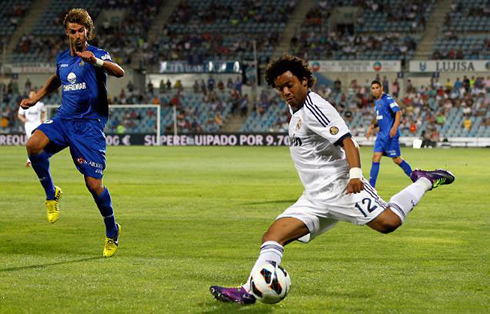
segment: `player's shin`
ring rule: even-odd
[[[28,156],[31,162],[32,167],[38,176],[39,180],[45,191],[47,200],[51,200],[55,198],[55,187],[53,183],[52,178],[49,171],[49,155],[44,151],[40,152],[42,153],[37,154],[33,154]]]
[[[401,219],[402,223],[404,222],[405,218],[408,214],[418,203],[426,192],[432,188],[432,184],[429,180],[425,178],[421,178],[398,193],[391,198],[389,204],[391,210]]]
[[[377,178],[379,171],[380,167],[380,163],[378,162],[372,162],[372,164],[370,172],[370,177],[369,182],[372,187],[375,187]]]
[[[410,177],[410,176],[412,172],[412,170],[409,164],[404,160],[399,164],[399,165],[405,173],[406,175]]]
[[[259,267],[266,263],[270,263],[278,265],[281,263],[284,250],[284,247],[278,243],[274,241],[268,241],[263,243],[261,247],[260,254],[253,268],[247,281],[243,286],[246,291],[250,291],[250,287],[249,283],[250,281],[250,277],[255,271]]]
[[[103,218],[106,228],[106,236],[110,238],[114,238],[117,233],[117,228],[115,220],[111,197],[108,189],[104,187],[104,189],[100,195],[93,197],[96,203]]]

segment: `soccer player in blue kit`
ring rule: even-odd
[[[28,156],[46,194],[47,219],[51,223],[55,223],[59,217],[59,201],[63,191],[53,183],[49,169],[49,158],[66,147],[70,147],[70,152],[76,167],[84,176],[86,185],[93,197],[102,215],[106,228],[106,237],[103,252],[104,257],[111,257],[117,250],[120,230],[120,226],[115,221],[111,197],[108,190],[102,183],[103,172],[106,165],[106,142],[103,130],[108,119],[107,83],[107,74],[120,78],[124,75],[124,71],[119,65],[112,61],[108,52],[90,45],[86,42],[94,38],[94,27],[92,19],[85,9],[71,9],[65,17],[64,22],[65,32],[69,39],[69,48],[58,55],[56,61],[57,71],[46,82],[33,98],[22,100],[21,107],[25,109],[33,106],[44,97],[62,87],[62,98],[61,105],[55,117],[41,125],[36,129],[26,145]]]
[[[383,92],[383,88],[381,84],[378,80],[374,80],[371,84],[371,92],[375,100],[376,122],[369,127],[365,137],[369,138],[374,128],[379,127],[379,132],[377,137],[375,143],[369,182],[373,188],[375,187],[380,165],[380,161],[383,155],[390,157],[397,165],[401,167],[407,176],[410,177],[412,170],[409,164],[401,158],[399,139],[400,134],[398,128],[400,123],[401,113],[399,106],[391,96]]]

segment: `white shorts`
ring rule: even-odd
[[[25,126],[25,130],[27,138],[28,140],[31,137],[32,133],[40,124],[41,123],[32,123],[27,122],[24,126]]]
[[[388,207],[388,204],[379,197],[375,189],[363,178],[364,188],[360,193],[354,194],[345,194],[345,190],[327,201],[313,198],[305,193],[300,197],[296,203],[291,206],[275,219],[290,217],[299,219],[305,224],[310,233],[299,239],[299,241],[307,243],[317,236],[325,232],[331,228],[339,221],[344,221],[351,222],[358,225],[364,225],[372,221]]]

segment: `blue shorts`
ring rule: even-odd
[[[41,131],[49,138],[50,142],[44,149],[50,157],[65,148],[69,146],[72,158],[76,167],[83,175],[99,179],[103,178],[103,172],[106,166],[106,139],[103,131],[104,125],[101,121],[94,119],[66,119],[55,117],[40,125],[37,129]]]
[[[392,138],[380,138],[378,137],[375,142],[374,148],[374,152],[379,152],[383,153],[384,156],[389,156],[387,157],[394,158],[398,157],[401,155],[399,142],[399,138],[400,137],[396,136]]]

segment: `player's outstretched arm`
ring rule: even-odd
[[[397,133],[398,128],[400,123],[401,117],[401,112],[399,111],[397,111],[395,115],[395,120],[393,125],[390,131],[390,137],[394,137]]]
[[[54,91],[58,89],[61,85],[61,81],[57,75],[58,74],[53,74],[46,82],[42,88],[37,92],[33,98],[25,99],[22,100],[20,106],[24,109],[28,109],[28,108],[33,106],[40,100]]]
[[[350,179],[347,187],[346,194],[355,193],[359,193],[364,189],[364,185],[361,179],[362,175],[360,156],[358,146],[356,142],[350,137],[346,137],[342,143],[343,150],[344,149],[349,166],[350,170]]]
[[[96,57],[95,56],[91,51],[85,50],[87,51],[79,52],[77,50],[76,54],[86,62],[99,67],[102,67],[108,74],[119,78],[124,76],[125,72],[117,63],[112,62],[104,61]]]
[[[366,137],[369,141],[371,135],[372,135],[374,129],[376,129],[378,125],[376,119],[373,119],[371,124],[368,128],[366,133]]]
[[[23,123],[27,122],[26,121],[25,116],[21,114],[18,114],[17,116],[19,120]]]

